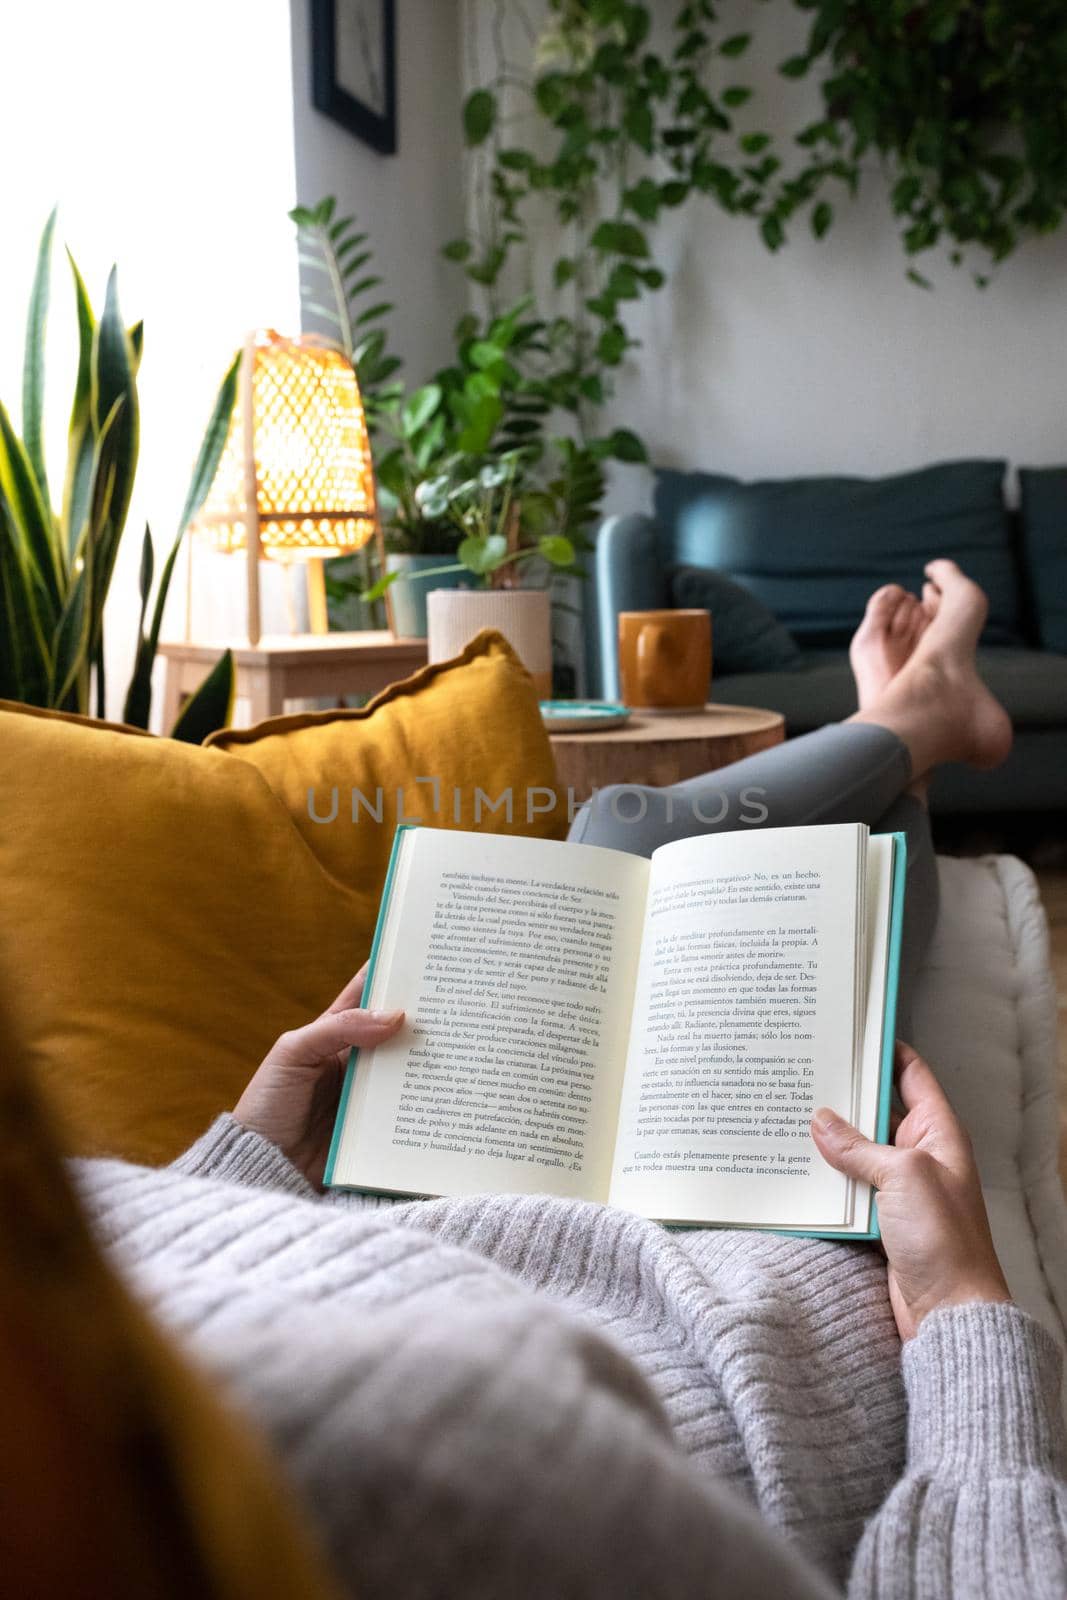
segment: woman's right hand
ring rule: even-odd
[[[974,1301],[1007,1302],[1012,1299],[995,1253],[971,1143],[929,1066],[908,1046],[898,1042],[896,1054],[897,1079],[906,1114],[897,1126],[893,1145],[875,1144],[827,1107],[817,1111],[811,1127],[819,1151],[833,1168],[876,1189],[881,1240],[887,1256],[890,1299],[902,1341],[914,1336],[925,1316],[935,1309]]]

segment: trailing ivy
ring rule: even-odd
[[[759,38],[722,21],[714,0],[686,0],[654,31],[652,5],[628,0],[543,0],[544,24],[535,26],[521,1],[479,0],[492,13],[495,66],[464,106],[464,135],[475,156],[475,227],[444,249],[498,309],[507,284],[528,284],[547,209],[558,241],[549,290],[536,296],[548,330],[536,380],[543,399],[573,415],[579,442],[599,455],[643,460],[644,447],[634,433],[612,439],[597,432],[614,373],[636,342],[630,330],[632,305],[666,282],[655,252],[657,225],[664,214],[703,196],[731,215],[751,218],[768,250],[781,250],[799,219],[821,240],[870,165],[886,172],[912,280],[927,284],[913,260],[943,243],[957,266],[973,248],[1000,262],[1025,238],[1059,226],[1067,196],[1067,6],[1052,0],[787,0],[811,17],[804,49],[776,64],[783,83],[820,73],[821,112],[785,134],[761,127],[743,65]]]

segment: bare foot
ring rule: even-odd
[[[1009,754],[1013,738],[1010,718],[979,677],[974,653],[988,612],[988,600],[981,588],[965,576],[953,560],[939,559],[928,563],[921,610],[928,618],[911,656],[873,703],[861,707],[858,719],[880,722],[900,732],[911,748],[916,778],[944,761],[962,761],[983,769],[998,766]]]
[[[891,584],[878,589],[868,601],[864,618],[850,644],[850,662],[856,683],[860,709],[864,709],[875,703],[912,654],[922,634],[932,619],[933,613],[899,585]]]

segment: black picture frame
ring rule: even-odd
[[[385,110],[380,111],[365,104],[337,81],[337,7],[347,0],[311,0],[311,26],[312,103],[316,108],[382,154],[391,155],[397,151],[395,0],[376,0],[381,8],[381,69]]]

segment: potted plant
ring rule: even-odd
[[[97,318],[78,268],[68,251],[77,313],[79,353],[62,498],[53,498],[44,452],[44,358],[55,212],[51,213],[41,239],[27,325],[21,438],[0,403],[0,591],[5,620],[0,635],[0,698],[85,715],[105,716],[104,611],[129,508],[138,458],[140,424],[137,379],[143,345],[143,324],[127,328],[121,317],[115,268],[110,273],[102,314]],[[201,446],[176,530],[154,588],[155,548],[147,525],[141,542],[140,608],[133,670],[124,700],[123,721],[146,730],[151,712],[152,673],[170,583],[181,540],[207,495],[223,450],[236,394],[238,361],[235,357],[223,380]],[[171,736],[196,743],[229,720],[234,694],[234,662],[228,650],[183,710]]]
[[[480,461],[458,455],[444,472],[420,485],[414,497],[427,522],[450,524],[458,540],[455,559],[421,572],[421,580],[430,586],[427,601],[429,660],[453,657],[483,627],[495,627],[509,639],[545,697],[551,694],[552,656],[550,596],[545,580],[553,571],[574,569],[575,551],[571,540],[557,530],[563,514],[550,490],[533,487],[525,477],[541,452],[533,446],[512,449]],[[398,580],[398,573],[386,573],[378,584],[379,591]],[[535,582],[529,587],[521,581],[532,574]],[[446,589],[441,580],[453,580]]]

